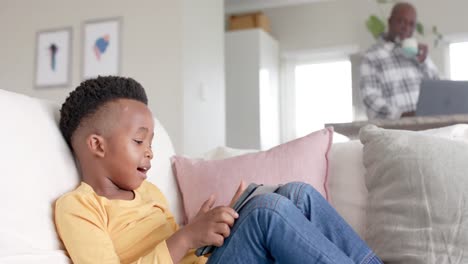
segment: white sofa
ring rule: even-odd
[[[50,102],[6,91],[0,89],[0,118],[2,125],[0,132],[0,174],[3,181],[0,196],[1,202],[0,233],[0,263],[70,263],[62,244],[56,234],[53,219],[54,201],[61,195],[75,188],[79,182],[79,176],[72,156],[58,128],[59,106]],[[164,191],[176,215],[180,215],[180,204],[174,179],[172,175],[169,159],[174,153],[169,137],[160,123],[156,122],[155,131],[158,143],[155,152],[156,159],[152,162],[153,168],[150,172],[149,179]]]
[[[70,262],[59,239],[56,234],[53,219],[54,201],[61,195],[75,188],[79,182],[79,176],[70,152],[58,129],[59,105],[11,92],[0,90],[0,118],[2,125],[0,132],[0,174],[2,178],[0,230],[0,263],[66,263]],[[365,211],[367,191],[364,180],[365,169],[362,164],[362,144],[356,140],[351,142],[334,144],[329,157],[329,190],[332,204],[360,235],[364,237],[365,219]],[[155,156],[148,180],[158,186],[166,196],[171,208],[177,219],[181,220],[181,201],[171,167],[169,159],[175,153],[169,137],[161,124],[156,121],[155,134]],[[439,132],[441,133],[454,133],[453,130]],[[216,156],[225,155],[217,153]]]

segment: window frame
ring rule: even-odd
[[[450,50],[450,45],[455,43],[468,42],[468,32],[463,32],[465,33],[458,33],[454,34],[444,35],[443,43],[445,48],[444,52],[445,62],[445,76],[447,76],[451,81],[452,77],[451,63]]]
[[[281,142],[286,142],[297,138],[296,132],[295,93],[295,70],[296,66],[302,65],[322,63],[333,62],[345,60],[349,60],[353,68],[351,55],[359,52],[359,47],[355,45],[348,45],[346,46],[339,46],[330,48],[288,52],[283,53],[281,57],[280,86],[280,138]],[[351,75],[353,74],[351,68]]]

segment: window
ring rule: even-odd
[[[352,81],[351,62],[348,60],[339,60],[335,61],[297,65],[295,69],[295,131],[296,137],[303,136],[313,131],[323,128],[325,123],[333,123],[352,122],[353,118],[352,95]]]
[[[463,42],[451,43],[449,46],[450,70],[450,78],[453,80],[464,81],[468,81],[468,40],[467,42]]]
[[[259,77],[260,83],[260,129],[260,141],[261,149],[268,149],[277,145],[280,143],[279,126],[279,122],[278,89],[277,85],[274,85],[275,82],[271,80],[274,76],[270,76],[270,71],[267,69],[261,69]]]
[[[280,93],[280,113],[281,141],[285,142],[308,134],[314,131],[324,128],[325,123],[343,123],[352,122],[356,116],[356,108],[353,104],[352,64],[356,63],[355,59],[360,47],[351,45],[352,46],[340,46],[311,50],[286,52],[282,54],[282,63]],[[347,141],[345,137],[341,138],[335,135],[334,142]]]

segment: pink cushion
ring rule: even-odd
[[[185,224],[196,215],[203,202],[208,199],[211,194],[216,194],[216,205],[228,205],[242,178],[247,183],[277,184],[295,181],[307,182],[316,188],[324,197],[328,199],[327,189],[328,155],[332,141],[333,128],[327,128],[278,146],[268,150],[220,160],[213,160],[191,159],[179,156],[172,157],[173,167],[182,196],[185,214],[184,218]]]

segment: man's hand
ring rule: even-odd
[[[422,63],[425,61],[428,55],[428,46],[425,44],[420,44],[422,43],[418,44],[418,53],[417,57],[416,57],[419,62]]]

